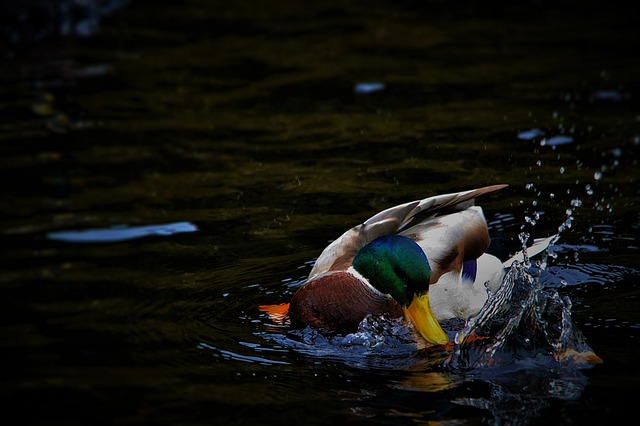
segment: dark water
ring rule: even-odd
[[[639,251],[640,60],[636,52],[640,36],[635,15],[609,3],[508,2],[465,4],[442,2],[276,2],[86,2],[96,9],[49,14],[47,7],[29,15],[25,3],[9,2],[3,20],[3,54],[0,69],[1,264],[2,314],[2,398],[6,413],[37,424],[258,424],[354,422],[367,423],[519,424],[616,422],[633,414],[640,377]],[[482,202],[492,233],[516,239],[522,231],[538,237],[561,233],[537,279],[542,289],[570,311],[572,323],[603,362],[593,367],[565,365],[538,348],[499,352],[495,366],[442,366],[447,354],[417,351],[399,335],[382,343],[336,344],[310,332],[297,336],[259,311],[258,305],[287,302],[328,242],[381,209],[415,198],[506,182],[511,186]],[[379,338],[379,328],[371,322],[364,339]]]

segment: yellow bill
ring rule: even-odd
[[[436,319],[431,309],[429,301],[428,293],[419,296],[415,295],[409,307],[404,307],[405,314],[413,324],[416,329],[425,340],[429,343],[442,345],[448,343],[448,337]]]

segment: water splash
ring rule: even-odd
[[[343,335],[339,334],[326,334],[319,330],[309,327],[298,330],[289,330],[286,334],[276,333],[260,333],[265,340],[294,350],[298,353],[318,359],[337,361],[356,368],[400,368],[413,366],[438,359],[442,363],[445,354],[439,351],[436,353],[420,352],[412,329],[400,318],[390,318],[384,315],[373,315],[369,314],[360,324],[357,331]]]
[[[563,297],[554,289],[549,289],[522,263],[514,263],[506,276],[500,289],[492,295],[478,315],[469,319],[454,339],[454,349],[444,364],[447,370],[457,375],[461,373],[468,379],[487,387],[488,391],[472,397],[461,397],[454,400],[457,404],[489,410],[500,424],[527,424],[527,420],[536,415],[549,406],[550,397],[563,400],[579,400],[589,380],[580,370],[602,362],[588,345],[584,336],[571,319],[571,300],[567,297]]]
[[[337,360],[356,367],[372,367],[397,368],[426,363],[444,366],[451,372],[467,372],[487,368],[511,368],[518,363],[542,365],[544,359],[544,369],[564,367],[581,368],[601,362],[571,319],[571,300],[567,297],[562,297],[555,288],[547,288],[540,280],[540,274],[533,274],[536,268],[530,267],[527,255],[525,262],[515,262],[508,271],[500,288],[492,294],[480,312],[466,321],[450,321],[441,325],[454,341],[450,346],[421,349],[411,328],[401,319],[389,318],[383,315],[369,315],[360,324],[357,332],[346,334],[326,334],[310,327],[300,330],[289,330],[284,333],[260,333],[264,339],[311,357]],[[538,271],[546,268],[546,258],[537,263]]]
[[[525,232],[521,232],[518,236],[521,244],[523,257],[523,263],[528,267],[530,266],[530,262],[529,257],[527,251],[527,242],[531,235]],[[532,224],[535,225],[535,222]],[[504,285],[500,288],[504,287]]]
[[[596,364],[602,362],[593,352],[580,331],[571,321],[571,300],[567,297],[561,297],[555,289],[545,289],[543,284],[531,274],[525,264],[516,262],[512,266],[505,277],[502,286],[492,295],[479,313],[467,321],[463,329],[456,334],[454,341],[454,349],[446,364],[452,370],[468,370],[486,367],[495,367],[513,363],[526,358],[533,359],[540,356],[548,358],[549,366],[557,367],[570,365],[581,367]]]

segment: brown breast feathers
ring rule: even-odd
[[[397,318],[402,316],[403,312],[399,304],[392,299],[378,295],[365,286],[354,276],[346,272],[335,272],[321,275],[309,281],[298,290],[291,300],[289,312],[292,328],[302,328],[308,325],[317,328],[343,333],[356,332],[359,323],[369,314],[387,314],[391,318]]]

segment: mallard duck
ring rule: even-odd
[[[448,343],[448,337],[439,323],[450,318],[466,319],[480,310],[488,298],[487,289],[494,292],[499,288],[507,267],[515,260],[523,260],[522,251],[505,262],[486,252],[491,241],[482,209],[475,205],[475,198],[502,189],[508,185],[494,185],[471,190],[426,198],[399,205],[385,210],[349,230],[325,248],[316,261],[307,280],[296,292],[288,305],[280,309],[279,314],[285,314],[287,309],[292,329],[309,326],[334,332],[348,333],[356,331],[361,321],[369,314],[384,314],[391,318],[405,317],[428,344],[439,345]],[[553,237],[536,242],[528,251],[529,256],[546,249]],[[270,312],[277,314],[277,309]]]

